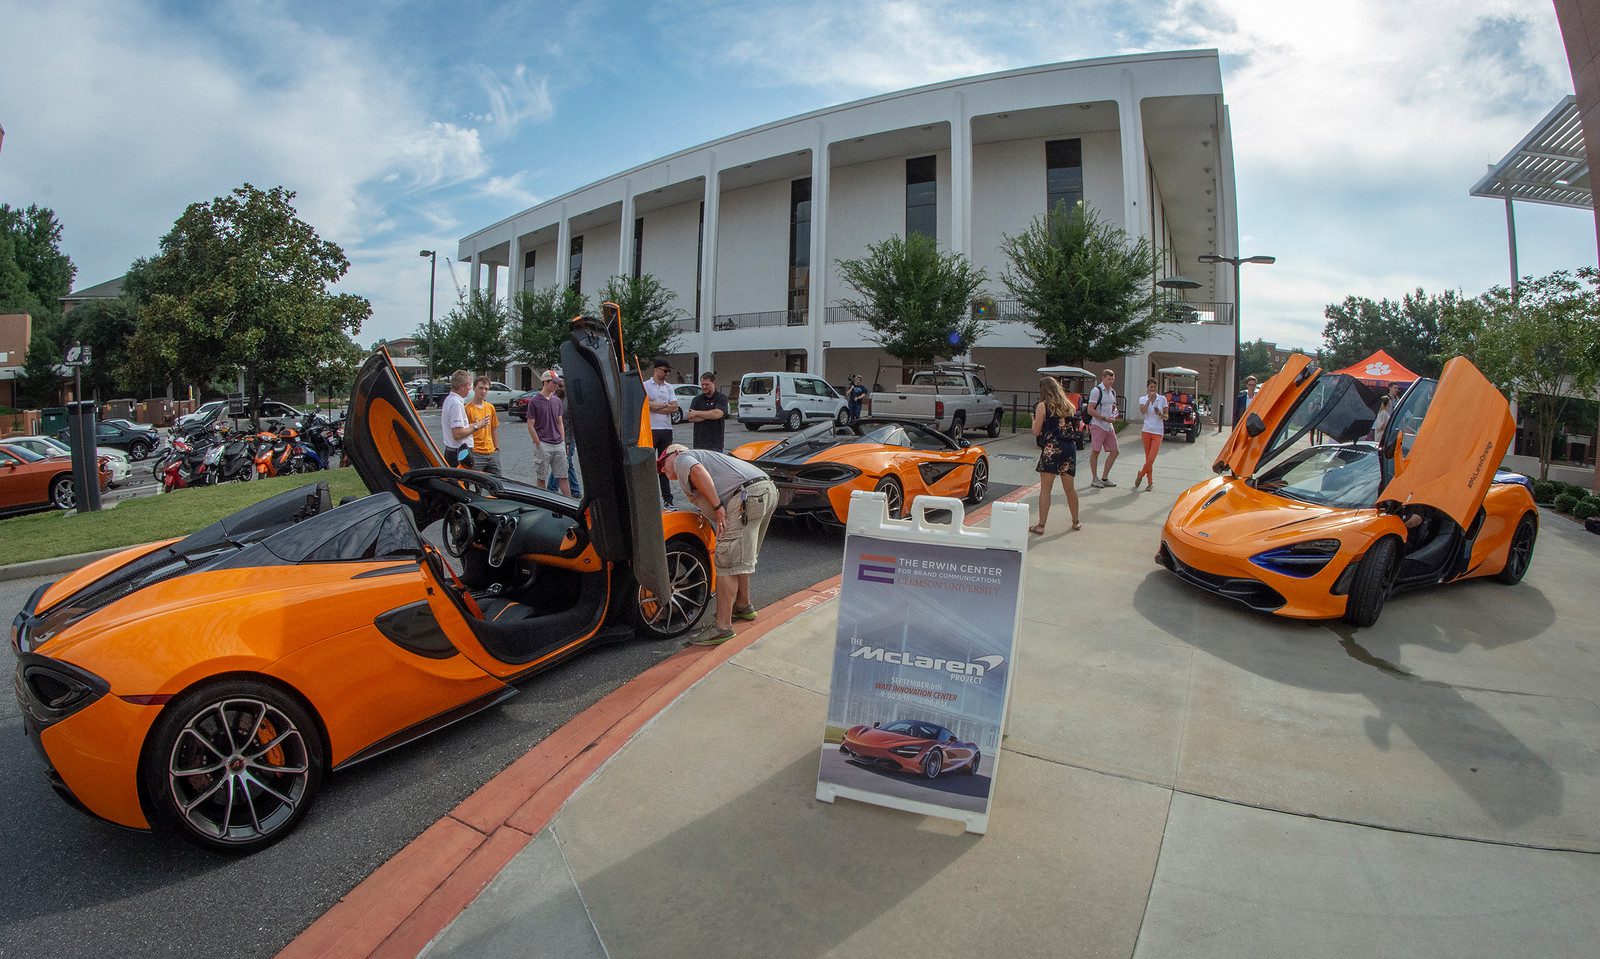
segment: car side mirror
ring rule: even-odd
[[[971,441],[964,439],[959,439],[958,442],[959,447],[963,449],[969,448],[971,445]]]
[[[878,728],[880,727],[880,723],[875,721],[872,725],[873,728]]]

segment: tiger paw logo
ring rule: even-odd
[[[1389,374],[1393,369],[1390,365],[1381,361],[1377,361],[1369,364],[1365,367],[1365,371],[1368,375],[1375,376],[1381,376]]]

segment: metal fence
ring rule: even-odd
[[[719,315],[715,317],[713,329],[720,331],[767,327],[790,327],[807,325],[807,312],[802,310],[778,310],[768,311]]]
[[[689,333],[698,332],[700,327],[698,316],[692,315],[684,315],[675,320],[674,325],[677,331],[683,333]]]

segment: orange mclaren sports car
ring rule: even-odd
[[[812,517],[830,525],[846,523],[852,491],[880,491],[886,495],[891,516],[900,517],[919,495],[937,495],[964,499],[970,503],[981,503],[988,489],[990,468],[985,450],[914,422],[885,418],[863,418],[852,424],[822,423],[780,441],[752,441],[733,450],[731,454],[764,469],[779,489],[778,516]]]
[[[1297,354],[1260,391],[1213,464],[1219,476],[1181,493],[1164,526],[1156,561],[1190,583],[1259,610],[1302,619],[1344,618],[1359,627],[1373,624],[1392,593],[1490,575],[1505,584],[1518,583],[1529,568],[1538,530],[1538,516],[1527,477],[1497,470],[1515,431],[1507,401],[1466,358],[1451,359],[1438,380],[1420,379],[1403,395],[1377,443],[1357,442],[1370,431],[1375,417],[1352,378],[1322,371]],[[1314,430],[1334,442],[1316,445],[1305,442]]]
[[[601,642],[681,634],[701,617],[712,591],[712,533],[696,513],[661,512],[643,390],[637,374],[620,368],[620,319],[608,307],[606,321],[577,321],[561,352],[574,413],[585,497],[580,501],[482,473],[448,467],[417,419],[386,352],[369,357],[357,376],[347,422],[345,451],[372,494],[332,507],[325,484],[279,494],[185,538],[131,549],[39,589],[13,621],[16,691],[27,731],[44,756],[47,774],[62,797],[113,824],[175,832],[207,848],[251,852],[282,838],[304,816],[326,775],[389,750],[514,695],[515,682]],[[446,557],[418,533],[440,520]]]
[[[915,720],[898,720],[884,725],[878,724],[852,726],[846,733],[839,747],[840,752],[849,760],[933,779],[945,772],[958,770],[968,775],[977,774],[982,753],[975,743],[959,741],[950,730],[937,724]]]

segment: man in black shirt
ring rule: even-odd
[[[701,391],[690,403],[683,420],[693,423],[693,448],[723,452],[725,420],[729,410],[727,395],[717,391],[714,374],[709,371],[702,374],[700,379]]]

